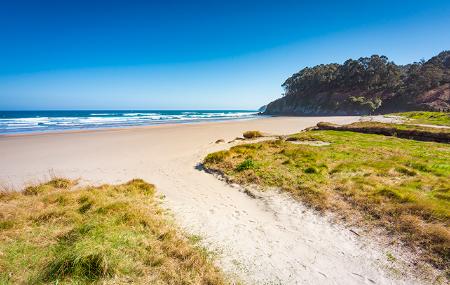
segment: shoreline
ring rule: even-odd
[[[112,183],[126,180],[125,178],[113,180],[110,173],[99,175],[98,169],[86,174],[84,162],[91,165],[90,161],[80,161],[80,157],[92,153],[92,158],[97,158],[96,163],[103,166],[108,161],[116,163],[115,169],[135,164],[136,160],[127,160],[115,154],[119,148],[121,153],[130,155],[134,157],[133,153],[139,153],[139,158],[149,155],[151,156],[147,163],[154,161],[164,161],[165,155],[178,157],[194,153],[200,149],[205,150],[218,139],[231,140],[241,136],[244,131],[257,130],[273,134],[289,134],[299,131],[303,128],[313,126],[319,121],[328,120],[337,120],[343,123],[355,120],[360,117],[261,117],[251,119],[193,123],[185,124],[166,124],[142,126],[77,130],[0,135],[0,171],[0,184],[7,182],[9,177],[13,177],[13,185],[21,185],[13,188],[19,188],[27,183],[35,183],[36,179],[47,178],[49,172],[74,178],[81,178],[89,180],[90,176],[100,177],[95,180]],[[145,149],[143,144],[135,137],[140,137],[144,140],[151,141],[153,148]],[[105,151],[100,155],[94,152],[93,148],[101,148]],[[78,171],[66,170],[69,166],[75,166]],[[124,169],[124,173],[130,173],[130,170]],[[130,145],[138,147],[130,150]],[[180,141],[180,137],[189,139]],[[66,158],[64,162],[60,161],[62,157]],[[123,143],[118,144],[117,139]],[[204,151],[204,156],[209,152]],[[162,151],[154,151],[158,148]],[[175,154],[173,148],[177,149]],[[131,179],[135,177],[127,176]]]
[[[82,128],[65,129],[57,130],[48,130],[36,131],[20,132],[4,133],[0,133],[0,137],[20,136],[35,135],[51,134],[70,133],[79,133],[97,131],[120,130],[138,128],[147,128],[165,126],[185,125],[196,124],[221,123],[228,122],[243,121],[275,117],[277,116],[261,115],[260,117],[259,115],[254,117],[248,118],[227,119],[221,120],[220,119],[214,120],[201,120],[197,121],[177,122],[165,122],[150,124],[145,125],[145,124],[140,125],[118,126],[104,127]]]
[[[339,115],[341,116],[326,115],[322,116],[318,115],[301,116],[291,115],[266,115],[259,113],[254,116],[247,118],[218,119],[204,120],[181,122],[183,121],[175,122],[164,122],[149,124],[122,126],[101,127],[83,128],[79,128],[55,130],[30,131],[24,132],[0,133],[0,137],[29,136],[37,135],[54,134],[74,133],[78,133],[102,131],[116,131],[130,129],[142,129],[167,126],[189,125],[220,123],[229,123],[234,122],[256,120],[270,118],[322,118],[326,119],[328,117],[332,118],[337,117],[343,118],[347,117],[351,118],[352,117],[375,117],[368,115],[363,116],[355,115]]]
[[[49,132],[58,132],[62,131],[119,128],[156,125],[173,124],[186,124],[206,122],[217,122],[221,121],[250,119],[257,117],[258,112],[250,110],[106,110],[102,111],[96,110],[35,110],[33,111],[0,111],[0,134],[19,134]]]

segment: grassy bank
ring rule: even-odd
[[[406,118],[408,123],[423,124],[450,126],[450,113],[442,112],[434,112],[416,111],[412,111],[414,112],[395,113],[390,115],[393,115],[402,117]]]
[[[305,131],[287,139],[235,146],[228,151],[223,151],[210,154],[204,159],[204,164],[207,169],[220,172],[233,181],[242,184],[257,184],[263,186],[276,187],[288,192],[301,201],[320,211],[332,210],[344,218],[350,218],[368,226],[381,226],[408,245],[420,249],[423,258],[441,268],[448,268],[450,263],[450,145],[431,142],[423,142],[380,135],[343,131]]]
[[[395,124],[376,122],[366,121],[364,122],[357,122],[346,125],[338,125],[324,122],[318,123],[316,129],[323,130],[327,130],[350,131],[371,134],[379,134],[388,136],[392,136],[423,141],[433,141],[446,143],[450,143],[450,129],[446,128],[440,128],[421,126],[402,124]]]
[[[72,181],[61,179],[55,179],[47,183],[25,189],[22,193],[0,193],[0,284],[89,284],[93,283],[110,284],[219,284],[225,283],[220,271],[213,265],[207,253],[198,246],[175,226],[156,198],[154,186],[141,180],[133,180],[125,184],[116,186],[85,187],[74,190]]]

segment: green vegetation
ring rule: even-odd
[[[432,141],[450,143],[450,129],[411,125],[401,124],[391,124],[387,123],[364,121],[366,122],[357,122],[346,125],[339,125],[328,123],[318,123],[316,128],[322,130],[352,131],[355,132],[393,136],[424,141]]]
[[[233,182],[243,184],[257,184],[262,186],[277,187],[292,194],[296,198],[319,211],[334,211],[344,218],[359,222],[367,226],[381,226],[401,240],[407,245],[421,249],[422,257],[440,268],[450,268],[450,145],[432,142],[423,142],[388,136],[343,131],[319,130],[303,132],[292,136],[285,140],[277,140],[236,146],[225,152],[221,152],[220,159],[204,161],[205,167],[222,173]],[[316,142],[320,141],[331,143],[323,146],[307,145],[307,141]],[[301,144],[295,144],[296,140],[306,142]]]
[[[154,196],[155,190],[154,186],[138,179],[116,186],[105,185],[98,187],[86,187],[74,189],[74,182],[64,179],[54,179],[47,183],[27,188],[23,193],[0,193],[0,280],[0,284],[132,284],[221,284],[225,283],[220,271],[213,265],[208,255],[197,243],[200,238],[186,236],[173,224],[169,216],[159,205],[158,201]]]
[[[285,81],[282,86],[285,90],[285,95],[288,96],[299,92],[318,91],[325,89],[335,88],[367,90],[395,90],[401,83],[400,77],[402,70],[394,63],[389,61],[386,56],[374,55],[370,57],[362,57],[357,60],[349,59],[341,65],[336,63],[330,64],[323,64],[315,66],[311,68],[307,67],[296,73]]]
[[[388,261],[393,262],[395,262],[397,260],[393,254],[389,252],[387,253],[386,254]]]
[[[223,159],[229,154],[225,151],[217,151],[219,152],[212,153],[207,155],[205,159],[206,162],[210,163],[214,163],[218,162],[223,161]]]
[[[400,116],[405,118],[408,119],[405,123],[424,124],[436,125],[445,126],[450,126],[450,113],[446,112],[425,112],[416,111],[412,112],[396,113],[390,115]]]
[[[253,160],[251,159],[246,159],[236,167],[236,171],[243,171],[248,169],[252,169],[256,167],[256,166]]]
[[[247,131],[243,133],[243,137],[247,139],[251,139],[261,137],[263,136],[261,132],[257,131]]]
[[[403,110],[419,110],[450,111],[448,99],[448,94],[450,87],[450,51],[444,51],[429,60],[406,65],[397,65],[385,56],[373,55],[369,57],[362,57],[356,60],[349,59],[342,64],[333,63],[329,64],[322,64],[312,67],[307,67],[289,77],[282,85],[285,91],[284,97],[268,104],[264,114],[295,114],[299,115],[322,114],[355,114],[388,113]]]

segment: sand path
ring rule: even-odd
[[[227,273],[238,277],[247,283],[255,284],[420,284],[406,271],[394,273],[386,257],[386,251],[354,234],[344,227],[330,223],[326,217],[321,217],[284,195],[273,192],[268,192],[255,199],[243,193],[239,187],[233,187],[211,175],[195,168],[207,153],[229,147],[230,144],[214,144],[217,139],[231,140],[246,130],[260,130],[267,133],[280,134],[293,133],[322,121],[345,123],[356,121],[358,117],[298,118],[269,118],[245,121],[183,125],[172,125],[126,129],[0,137],[0,182],[9,187],[22,187],[25,183],[45,180],[51,173],[73,178],[82,178],[82,183],[121,183],[137,176],[157,185],[158,191],[166,196],[165,205],[172,210],[178,223],[191,233],[201,235],[209,249],[219,252],[218,262]]]

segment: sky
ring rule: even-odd
[[[73,1],[34,1],[10,0],[0,2],[0,110],[131,109],[237,109],[254,110],[281,96],[283,91],[281,85],[290,75],[307,66],[333,62],[341,63],[347,59],[382,53],[399,65],[430,58],[443,50],[450,50],[450,1],[393,0],[365,1],[272,1],[220,0],[200,1],[139,1],[135,0]]]

